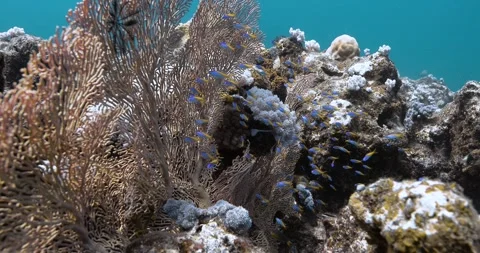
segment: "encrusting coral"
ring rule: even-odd
[[[464,197],[454,184],[449,185],[441,182],[427,179],[416,181],[408,181],[396,182],[390,179],[382,179],[351,195],[349,203],[350,208],[355,216],[369,232],[373,244],[380,244],[396,252],[417,252],[421,250],[427,252],[477,252],[475,244],[480,240],[479,234],[480,230],[480,218],[469,200]]]

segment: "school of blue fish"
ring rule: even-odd
[[[329,104],[333,100],[339,98],[341,92],[334,90],[330,91],[323,91],[319,100],[297,94],[296,99],[300,102],[314,104],[318,109],[313,109],[309,114],[299,115],[298,119],[304,125],[304,129],[315,131],[325,131],[328,137],[328,141],[309,148],[302,138],[297,137],[298,145],[308,160],[308,167],[303,166],[301,171],[294,176],[288,176],[283,180],[276,183],[275,188],[280,189],[289,189],[289,193],[294,195],[298,193],[296,186],[300,184],[317,196],[315,193],[323,191],[327,188],[337,192],[335,180],[329,173],[334,170],[343,170],[351,172],[353,176],[365,177],[372,169],[371,160],[377,153],[377,149],[369,150],[361,142],[361,138],[358,134],[349,131],[348,127],[338,123],[328,124],[329,120],[338,108]],[[187,101],[200,106],[205,106],[206,98],[200,91],[203,84],[214,83],[223,86],[225,90],[230,87],[235,87],[239,90],[243,90],[246,96],[255,96],[240,86],[235,76],[220,70],[210,70],[205,77],[199,77],[194,80]],[[261,129],[251,128],[249,124],[251,120],[243,108],[248,107],[249,103],[243,95],[232,95],[224,91],[219,97],[239,115],[239,123],[244,129],[249,129],[250,137],[254,137],[259,134],[272,134],[272,128],[281,127],[281,122],[272,122],[268,119],[259,120],[267,129]],[[287,69],[287,81],[284,85],[288,88],[293,86],[295,73],[306,74],[312,72],[311,68],[304,67],[301,58],[297,59],[287,59],[282,63]],[[194,144],[204,141],[212,143],[213,137],[203,131],[208,123],[208,119],[196,119],[195,123],[199,129],[194,136],[185,136],[184,141],[190,144]],[[209,150],[200,152],[199,156],[206,161],[207,169],[215,169],[222,163],[218,151],[213,145]],[[318,198],[315,201],[315,208],[302,206],[301,203],[296,203],[291,207],[300,217],[306,212],[315,213],[328,204]],[[291,251],[295,251],[295,247],[282,232],[288,229],[288,225],[278,216],[273,222],[277,225],[278,233],[271,234],[274,238],[285,241],[291,247]],[[265,75],[267,71],[261,64],[254,64],[240,63],[237,68],[251,70],[261,76]],[[234,22],[234,28],[242,31],[244,39],[253,39],[257,37],[248,26]],[[232,44],[225,42],[220,42],[219,49],[233,52],[245,47],[241,44]],[[384,137],[387,141],[394,142],[406,137],[403,133],[392,133]],[[286,155],[285,147],[277,140],[275,147],[272,151],[280,155]],[[269,199],[257,192],[256,197],[259,205],[269,205]],[[364,113],[360,111],[351,111],[346,114],[352,118],[362,117]],[[235,13],[228,13],[222,17],[226,20],[235,20]],[[286,113],[283,108],[274,104],[270,104],[271,109]],[[255,157],[252,154],[246,153],[243,158],[254,161]],[[249,136],[241,136],[242,146]],[[369,151],[358,156],[361,150]]]

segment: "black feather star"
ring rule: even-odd
[[[140,11],[134,11],[125,13],[125,10],[128,3],[121,3],[121,0],[112,0],[109,11],[109,16],[107,20],[108,33],[112,41],[115,53],[124,53],[126,52],[129,41],[134,41],[135,38],[130,28],[139,22],[134,18]]]

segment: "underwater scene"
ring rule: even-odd
[[[477,48],[480,2],[471,0],[424,2],[410,0],[388,3],[381,1],[304,1],[301,5],[290,1],[250,0],[115,0],[23,1],[3,0],[0,9],[0,252],[123,252],[127,253],[180,252],[380,253],[387,252],[480,252],[480,62]]]

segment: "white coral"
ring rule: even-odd
[[[396,80],[392,79],[387,79],[385,83],[386,87],[387,85],[387,90],[390,91],[394,88],[396,84]]]
[[[304,42],[305,40],[305,35],[304,31],[302,31],[299,29],[294,29],[291,27],[290,26],[289,32],[291,36],[296,38],[296,40],[300,42]]]
[[[308,40],[310,41],[305,41],[305,47],[308,52],[316,52],[320,51],[320,44],[314,40]]]
[[[378,52],[379,54],[384,56],[388,56],[391,50],[391,47],[387,45],[383,45],[379,47]]]
[[[362,76],[367,72],[372,70],[372,62],[368,61],[363,61],[365,62],[360,62],[355,64],[348,69],[348,73],[351,75],[362,75]]]
[[[347,89],[350,90],[355,90],[355,91],[360,89],[366,85],[366,80],[363,76],[357,75],[353,75],[347,79]]]
[[[297,133],[300,131],[300,126],[296,123],[297,119],[294,111],[290,111],[289,106],[285,104],[275,95],[271,91],[255,87],[252,87],[249,91],[247,98],[254,119],[265,123],[266,124],[273,124],[273,131],[277,139],[284,145],[288,145],[293,144],[296,140]]]

